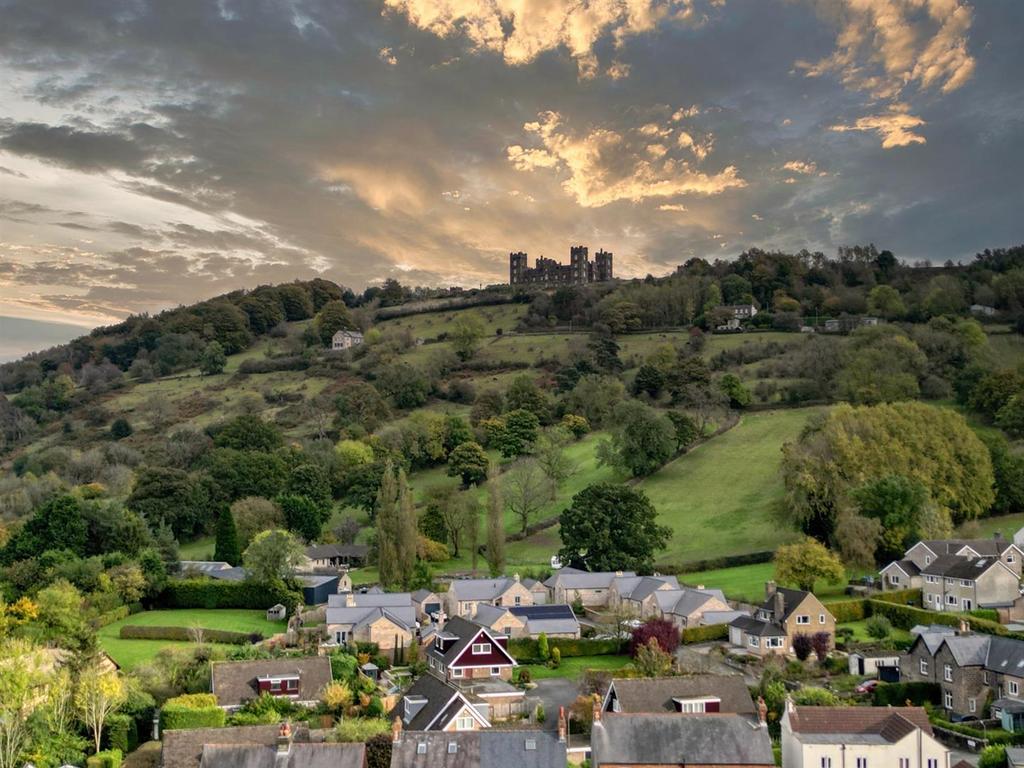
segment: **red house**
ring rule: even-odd
[[[508,650],[508,637],[492,634],[485,628],[461,618],[457,617],[450,620],[436,633],[432,644],[427,653],[428,666],[437,675],[448,681],[471,680],[485,678],[509,680],[517,663]]]

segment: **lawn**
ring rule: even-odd
[[[867,620],[861,620],[842,624],[838,626],[848,628],[854,631],[853,639],[858,642],[877,642],[877,639],[868,634],[866,628]],[[894,640],[901,642],[909,642],[913,639],[909,631],[900,629],[894,627],[891,631],[889,637]]]
[[[774,579],[774,566],[771,562],[696,572],[679,574],[678,578],[680,583],[692,586],[701,585],[722,590],[728,598],[753,603],[763,602],[765,582]],[[846,583],[836,584],[818,583],[813,593],[825,602],[843,599],[848,599],[844,592]]]
[[[183,543],[179,545],[179,560],[212,560],[215,547],[215,538],[212,536],[205,536],[190,542]]]
[[[177,626],[184,627],[199,626],[203,628],[241,632],[260,632],[266,637],[284,631],[286,622],[268,622],[263,611],[238,609],[184,609],[180,610],[161,610],[138,613],[103,627],[97,633],[100,647],[126,670],[152,660],[160,650],[170,647],[188,647],[193,643],[177,641],[121,639],[119,633],[122,626]]]
[[[638,485],[648,496],[659,513],[659,522],[672,528],[673,533],[667,551],[657,554],[657,561],[682,563],[721,556],[771,550],[796,538],[797,534],[788,525],[779,522],[775,513],[782,500],[784,490],[780,472],[782,444],[796,438],[810,415],[819,409],[792,409],[745,414],[737,426],[672,462]]]
[[[523,665],[519,668],[529,670],[532,680],[555,678],[569,678],[576,679],[586,670],[616,671],[626,666],[631,660],[628,656],[608,655],[563,658],[559,667],[554,669],[541,664]]]

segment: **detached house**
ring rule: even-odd
[[[578,601],[585,607],[608,607],[613,582],[618,578],[633,578],[637,575],[632,571],[604,572],[588,572],[569,567],[563,567],[544,582],[550,596],[550,602],[555,603],[574,604]]]
[[[364,743],[340,743],[326,742],[326,731],[313,731],[303,724],[268,725],[170,730],[163,733],[159,765],[163,768],[327,768],[366,768],[366,748]]]
[[[336,351],[341,350],[345,350],[362,344],[364,340],[362,332],[351,330],[339,330],[332,336],[331,349]]]
[[[792,653],[792,640],[798,634],[814,635],[823,632],[829,636],[830,646],[834,647],[836,619],[821,602],[811,592],[778,587],[772,580],[766,583],[766,599],[752,616],[741,616],[729,623],[729,639],[731,644],[759,656]]]
[[[754,717],[757,713],[747,685],[741,675],[686,675],[664,678],[630,678],[612,679],[602,703],[602,711],[627,714],[654,714],[677,713],[683,714],[728,713]]]
[[[796,706],[788,700],[781,722],[782,764],[788,768],[949,768],[949,751],[935,739],[927,714],[922,707],[826,707]]]
[[[502,606],[527,606],[535,604],[533,594],[521,581],[518,574],[512,576],[493,579],[457,579],[452,581],[446,594],[446,609],[450,617],[473,618],[479,605]]]
[[[409,646],[414,642],[417,629],[416,613],[410,593],[355,593],[329,595],[326,611],[326,631],[329,643],[344,645],[359,642],[376,643],[382,653],[396,660],[401,659]]]
[[[542,633],[549,638],[559,638],[578,639],[581,634],[580,624],[570,606],[562,604],[550,605],[499,607],[484,605],[479,606],[473,621],[495,633],[515,638],[520,637],[528,637],[536,639]]]
[[[490,727],[487,703],[477,697],[472,702],[469,695],[457,687],[432,674],[425,674],[420,677],[403,695],[388,716],[388,720],[400,719],[404,729],[420,731],[470,731]]]
[[[214,662],[211,666],[211,692],[215,695],[218,705],[229,710],[237,709],[249,701],[265,694],[290,700],[296,703],[310,706],[316,704],[324,687],[332,681],[330,662],[326,656],[297,658],[266,659],[253,661],[232,661]]]
[[[390,768],[566,768],[567,758],[564,727],[560,727],[559,735],[549,732],[533,730],[486,730],[474,732],[443,733],[414,731],[405,731],[400,720],[393,726]]]
[[[629,612],[641,618],[660,615],[660,611],[654,596],[658,591],[677,591],[681,588],[675,576],[622,576],[614,578],[610,586],[607,604],[609,608]]]
[[[1024,562],[1024,550],[1019,543],[1008,541],[998,534],[990,539],[922,540],[908,549],[902,559],[889,564],[880,571],[882,588],[889,590],[918,589],[923,587],[922,571],[941,557],[950,556],[967,559],[988,558],[997,559],[1020,578]]]

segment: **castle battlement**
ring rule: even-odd
[[[510,285],[534,285],[541,286],[576,285],[613,280],[613,253],[602,250],[597,251],[593,262],[589,258],[589,249],[582,245],[570,246],[570,261],[568,265],[542,256],[536,259],[533,267],[528,267],[528,254],[522,251],[510,253],[509,262]]]

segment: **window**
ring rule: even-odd
[[[521,596],[517,595],[514,598],[514,602],[515,606],[520,606],[521,604]]]
[[[868,764],[868,761],[866,757],[856,757],[856,768],[867,768]]]
[[[973,713],[976,712],[976,698],[972,698],[968,700],[968,706],[969,712]]]
[[[944,676],[944,680],[948,682],[952,682],[952,666],[946,663],[943,670]]]
[[[898,761],[898,768],[910,768],[910,759],[905,757],[901,757]]]
[[[831,757],[823,756],[820,760],[820,768],[832,768],[832,761]]]
[[[969,587],[971,586],[971,582],[969,580],[963,579],[960,581],[962,587]]]
[[[929,667],[927,659],[920,659],[920,675],[929,675]]]
[[[948,605],[954,606],[958,605],[958,599],[956,595],[947,595],[946,601]]]
[[[931,556],[930,555],[926,555],[925,558],[926,565],[930,564],[932,560]]]
[[[820,614],[819,615],[819,624],[824,625],[826,622],[826,617],[824,613]]]
[[[927,764],[926,768],[938,768],[938,758],[927,758]]]
[[[947,709],[952,709],[953,705],[953,699],[951,691],[944,691],[944,707]]]
[[[510,637],[512,632],[512,628],[510,627],[505,627],[503,631],[505,635]]]
[[[451,668],[451,677],[456,678],[462,678],[464,674],[462,668]]]
[[[771,638],[767,638],[766,643],[766,647],[771,648],[783,648],[783,638],[777,637],[773,637]]]
[[[456,730],[463,731],[473,729],[473,718],[470,716],[459,716],[456,721]]]
[[[490,673],[492,677],[495,677],[500,676],[501,671],[500,667],[495,666],[490,668]]]
[[[748,639],[748,645],[755,648],[759,646],[759,642],[757,637],[751,636]]]
[[[1006,557],[1006,562],[1009,564],[1013,564],[1015,561],[1015,557],[1012,553],[1008,553]]]
[[[926,593],[925,596],[925,602],[930,604],[932,601],[932,594],[930,593]]]
[[[986,669],[983,674],[983,682],[985,685],[989,685],[990,678],[989,677],[989,673]]]
[[[417,754],[427,754],[427,742],[417,742]]]
[[[1013,681],[1007,681],[1007,689],[1009,694],[1014,696],[1018,695],[1019,691],[1019,686],[1017,682]]]
[[[456,742],[448,742],[447,746],[447,750],[448,754],[456,754],[458,751],[458,746]]]
[[[796,623],[799,625],[805,625],[810,624],[810,615],[798,615],[796,618]]]
[[[485,655],[491,653],[491,643],[474,643],[472,646],[472,653],[475,655]]]

